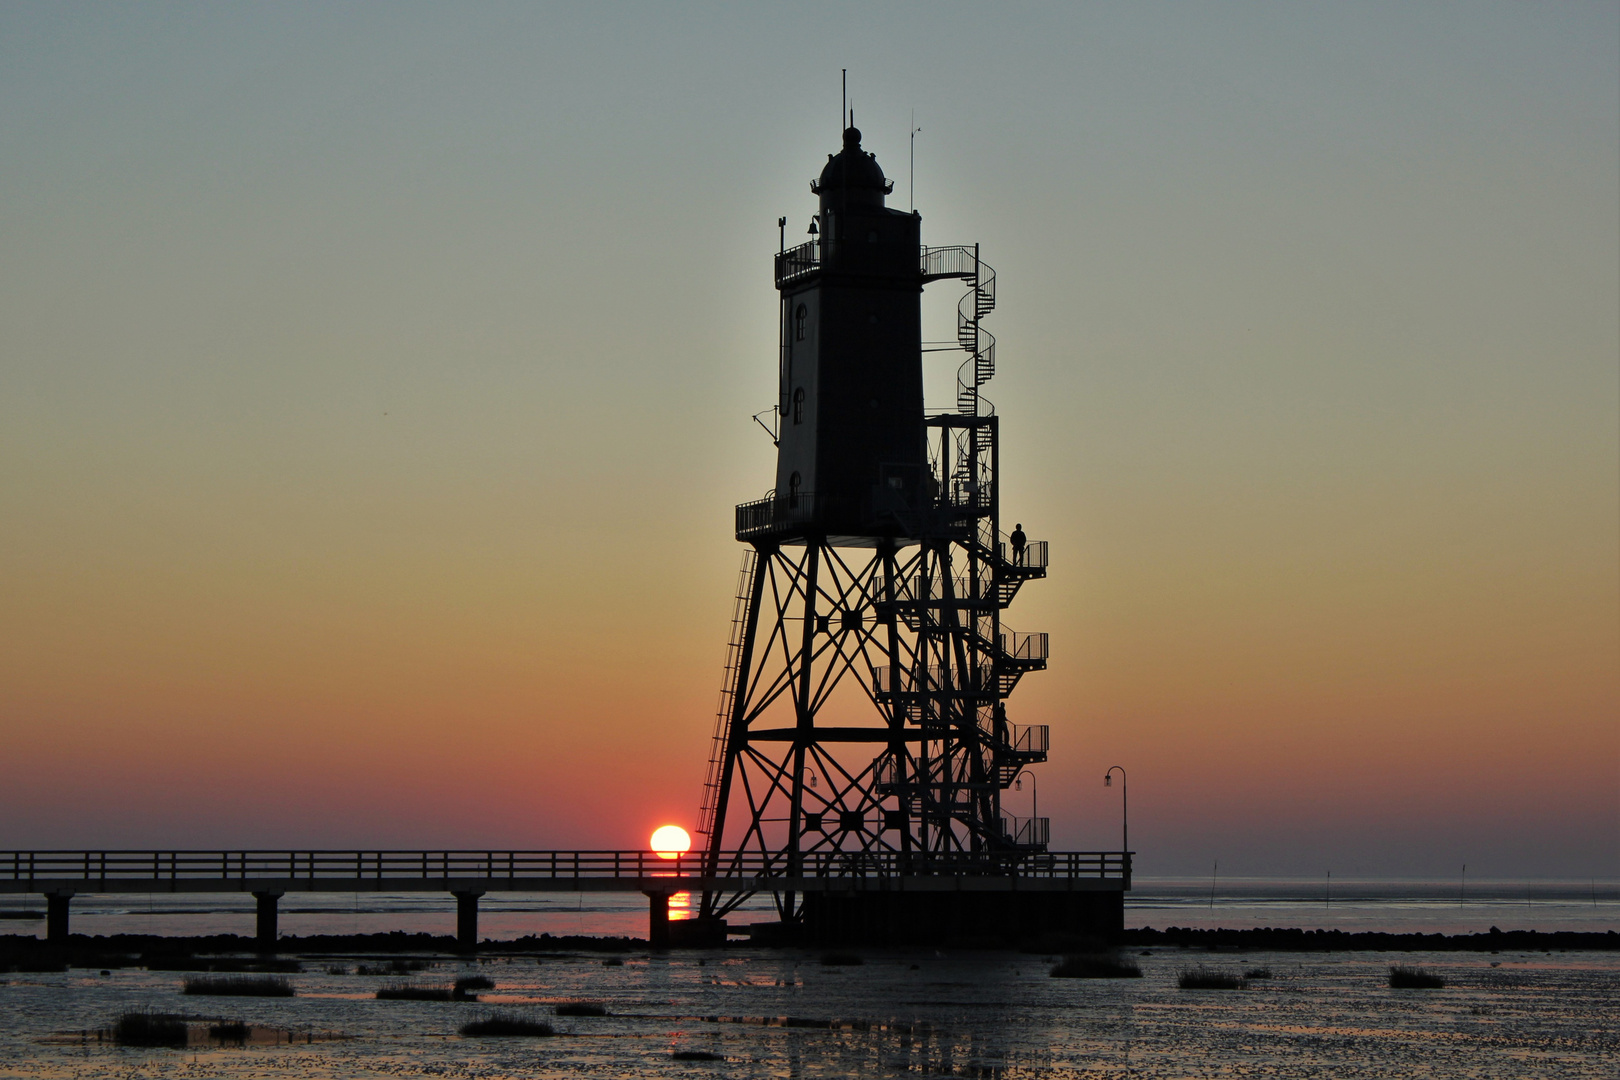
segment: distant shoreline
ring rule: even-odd
[[[1215,929],[1169,927],[1163,931],[1147,927],[1123,931],[1122,943],[1131,946],[1165,946],[1274,951],[1463,951],[1496,952],[1505,949],[1620,950],[1620,932],[1582,931],[1491,930],[1487,932],[1451,935],[1436,933],[1356,931],[1329,929],[1308,930],[1287,928]]]

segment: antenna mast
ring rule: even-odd
[[[910,142],[910,210],[915,213],[915,135],[921,131],[920,127],[915,126],[915,112],[914,107],[911,111],[911,129],[909,134]]]

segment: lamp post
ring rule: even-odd
[[[1128,785],[1126,771],[1120,766],[1115,765],[1105,773],[1105,786],[1111,786],[1112,773],[1116,770],[1120,772],[1122,781],[1122,851],[1128,853],[1129,849],[1128,840]]]
[[[1028,770],[1022,770],[1015,777],[1015,790],[1021,790],[1022,778],[1027,775],[1031,778],[1032,792],[1032,820],[1038,819],[1038,788],[1036,775]]]

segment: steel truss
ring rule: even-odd
[[[1023,766],[1046,759],[1046,728],[1009,725],[1004,703],[1024,672],[1045,667],[1045,635],[1020,635],[1003,628],[1000,617],[1024,580],[1045,575],[1045,545],[1033,545],[1018,559],[999,539],[995,482],[997,418],[950,414],[928,419],[934,494],[926,507],[892,515],[894,536],[860,539],[797,534],[755,539],[746,561],[703,821],[708,875],[730,877],[741,859],[755,860],[795,878],[806,856],[837,852],[858,873],[864,856],[899,854],[914,873],[929,873],[929,863],[960,873],[964,855],[983,856],[988,867],[1046,846],[1045,822],[1003,815],[1000,794]],[[753,894],[705,895],[701,915],[722,918]],[[778,891],[775,905],[784,922],[799,918],[799,897]],[[728,821],[742,833],[727,845]]]

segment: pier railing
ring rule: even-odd
[[[403,850],[79,851],[0,852],[0,886],[13,893],[28,883],[80,883],[88,892],[100,885],[167,887],[216,882],[227,888],[251,881],[318,882],[386,882],[394,888],[429,887],[448,881],[522,881],[543,889],[546,882],[621,882],[628,890],[649,879],[748,880],[755,888],[770,888],[772,879],[929,878],[1114,879],[1129,883],[1131,857],[1127,852],[953,853],[853,852],[830,850],[801,854],[801,869],[790,875],[783,855],[753,851],[722,853],[712,874],[703,872],[704,858],[696,852],[670,859],[649,851],[407,851]]]

